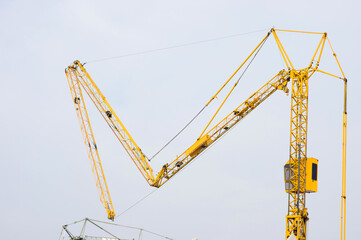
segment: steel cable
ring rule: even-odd
[[[263,30],[258,30],[249,32],[236,34],[219,37],[215,38],[197,41],[185,43],[183,44],[175,45],[167,47],[160,48],[136,52],[122,55],[97,59],[87,61],[83,64],[88,63],[92,63],[106,61],[121,58],[133,56],[146,54],[161,51],[177,48],[183,47],[200,44],[224,39],[237,37],[254,33],[261,32],[268,30],[269,29],[261,29]]]

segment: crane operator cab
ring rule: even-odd
[[[307,158],[306,163],[306,178],[305,183],[306,193],[312,193],[317,192],[318,174],[318,160],[314,158]],[[293,187],[293,185],[290,180],[294,174],[291,172],[290,167],[289,161],[287,161],[287,162],[284,166],[284,172],[285,190],[288,194],[288,191],[296,192],[298,190],[297,189]]]

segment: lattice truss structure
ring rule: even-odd
[[[306,239],[308,212],[305,204],[307,188],[306,184],[307,148],[308,91],[309,80],[316,71],[344,81],[344,95],[343,142],[342,198],[341,236],[345,237],[346,193],[346,143],[347,113],[346,106],[347,80],[329,40],[326,33],[271,29],[251,53],[224,84],[208,102],[201,111],[211,103],[231,80],[239,77],[218,108],[211,119],[206,125],[201,134],[191,146],[173,160],[163,165],[158,173],[154,173],[147,158],[128,131],[93,80],[80,62],[76,61],[65,70],[72,97],[91,164],[101,202],[107,211],[109,219],[113,220],[115,216],[114,208],[110,196],[104,173],[99,156],[98,150],[86,108],[82,88],[87,94],[145,179],[150,186],[160,187],[191,162],[221,138],[225,134],[275,92],[281,90],[288,94],[287,84],[291,82],[291,110],[289,168],[286,184],[288,196],[288,213],[286,217],[286,239],[293,238],[300,240]],[[273,36],[287,68],[280,71],[240,105],[220,121],[211,127],[210,125],[259,51],[270,36]],[[322,36],[308,66],[297,70],[292,63],[277,33],[282,31],[303,34],[314,34]],[[319,69],[321,57],[327,41],[340,70],[341,76],[335,75]],[[240,77],[241,68],[243,72]]]
[[[58,240],[142,240],[144,236],[147,239],[158,240],[165,239],[169,240],[173,240],[172,238],[153,232],[140,228],[136,227],[128,226],[112,223],[87,218],[68,224],[62,226],[62,229]],[[123,237],[119,237],[121,233]]]

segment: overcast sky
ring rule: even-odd
[[[106,213],[100,203],[64,72],[65,68],[77,59],[83,62],[249,32],[253,33],[211,42],[106,61],[89,62],[85,67],[106,97],[145,154],[151,156],[183,127],[203,106],[272,27],[287,29],[327,32],[349,82],[348,112],[347,239],[356,239],[359,235],[360,169],[361,102],[360,63],[360,3],[356,1],[234,1],[230,0],[136,1],[45,1],[1,0],[0,5],[0,66],[1,70],[0,85],[1,97],[0,142],[1,172],[0,223],[1,237],[17,239],[58,239],[62,225],[87,217],[106,221]],[[285,216],[287,212],[287,196],[284,190],[283,167],[289,155],[290,96],[277,91],[213,147],[192,164],[145,200],[116,219],[116,223],[143,228],[180,240],[201,239],[284,239]],[[309,212],[308,239],[340,239],[340,221],[343,82],[338,79],[316,74],[310,80],[308,140],[308,156],[319,159],[319,193],[308,194],[306,204]],[[87,103],[116,214],[121,213],[138,200],[152,191],[92,105]],[[221,115],[227,114],[284,67],[274,41],[270,38],[241,81]],[[150,163],[157,172],[163,164],[172,160],[194,142],[221,100],[217,100],[173,143]],[[319,40],[319,36],[279,33],[297,68],[305,68]],[[327,45],[320,67],[333,73],[340,74]]]

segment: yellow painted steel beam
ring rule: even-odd
[[[288,30],[278,29],[274,29],[275,31],[286,32],[300,33],[311,34],[325,34],[321,32],[317,32],[303,31]]]
[[[256,47],[251,53],[242,63],[236,70],[222,86],[211,99],[207,102],[206,106],[210,104],[210,102],[216,98],[217,98],[217,96],[229,82],[237,73],[244,65],[249,59],[256,51],[266,40],[269,37],[270,33],[269,31],[267,34]]]
[[[212,100],[216,98],[217,96],[229,82],[238,72],[244,65],[255,53],[262,45],[267,39],[270,36],[271,32],[268,32],[267,34],[256,47],[250,54],[242,63],[230,77],[216,93],[207,103],[206,106],[208,106]],[[233,91],[236,86],[237,86],[237,82],[236,82],[229,92],[226,97],[221,104],[204,129],[198,139],[200,139],[208,128],[211,123],[222,107],[227,100],[230,95]]]
[[[346,238],[346,153],[347,147],[346,149],[347,141],[347,79],[345,79],[344,82],[344,100],[343,121],[343,132],[342,153],[342,182],[341,203],[341,240],[345,240]]]
[[[100,159],[97,147],[92,129],[87,111],[78,76],[78,73],[76,69],[72,67],[66,68],[66,74],[73,101],[76,111],[82,133],[83,138],[91,165],[92,170],[96,184],[100,200],[107,212],[109,219],[113,220],[115,215],[115,214],[109,191]]]
[[[325,33],[322,37],[320,41],[312,58],[310,62],[309,68],[311,68],[314,62],[315,56],[316,58],[317,53],[319,53],[318,61],[317,62],[315,68],[318,68],[321,57],[321,56],[323,52],[325,41],[327,37],[327,33]],[[321,50],[319,52],[319,50],[321,46]]]
[[[288,94],[287,82],[288,83],[290,78],[290,74],[287,70],[282,70],[253,94],[232,112],[228,115],[205,134],[204,134],[202,138],[196,141],[193,146],[198,146],[191,151],[192,146],[186,150],[174,160],[168,164],[165,165],[162,174],[158,175],[153,186],[159,187],[161,186],[203,152],[237,124],[241,120],[245,117],[277,90],[282,90]]]
[[[333,53],[333,55],[336,61],[341,72],[344,79],[346,79],[345,75],[342,69],[338,59],[336,55],[335,51],[334,51],[330,41],[328,37],[327,38],[328,42],[331,49]]]
[[[279,47],[279,49],[284,60],[289,70],[292,68],[293,70],[294,68],[294,67],[283,46],[279,38],[274,29],[271,29],[272,32],[278,47]]]
[[[319,55],[316,65],[316,68],[318,68],[320,62],[324,47],[325,43],[325,39],[327,38],[327,33],[325,33],[322,38],[321,40],[322,44],[322,45]]]
[[[116,136],[119,141],[123,146],[149,185],[153,182],[154,178],[153,171],[148,162],[145,156],[119,118],[104,96],[94,82],[83,66],[79,61],[75,61],[72,67],[78,69],[78,77],[81,85],[88,95],[113,132]]]
[[[341,77],[327,72],[319,69],[314,68],[310,68],[313,70],[324,74],[337,78],[341,79],[345,79]]]

